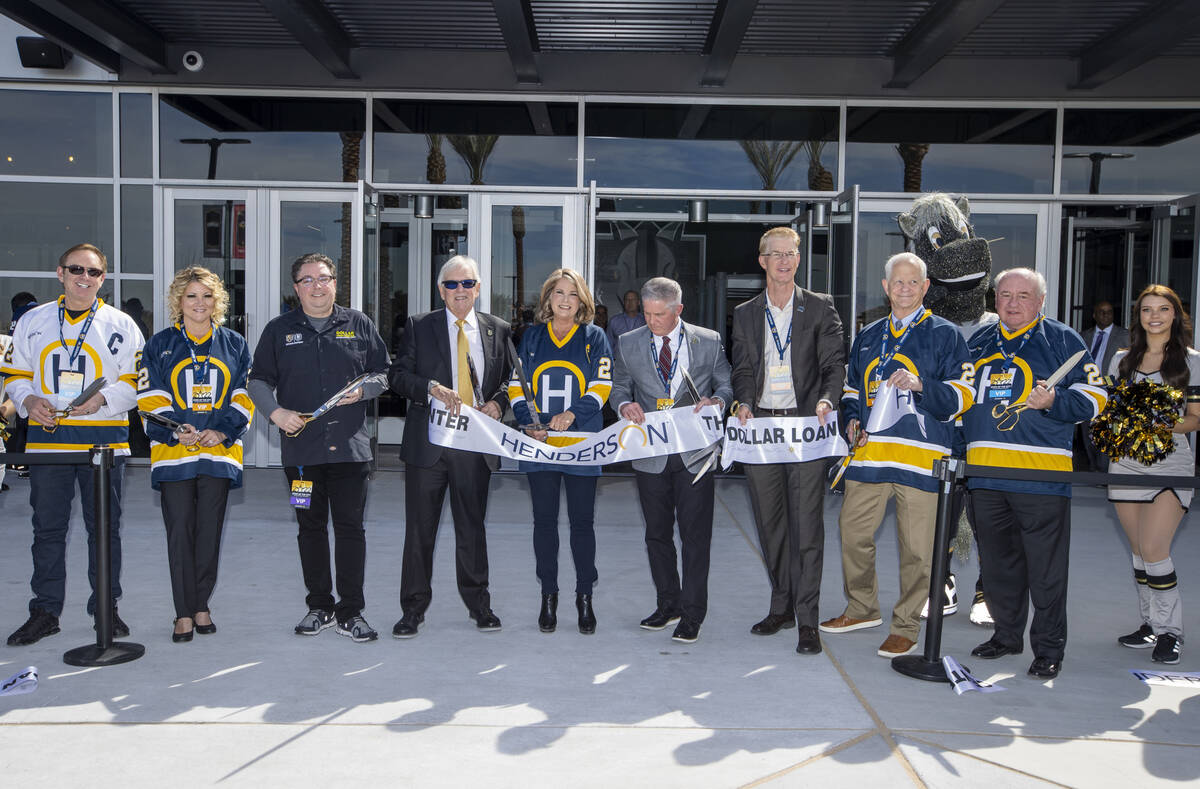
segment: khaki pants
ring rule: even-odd
[[[914,641],[919,637],[921,611],[928,596],[936,518],[937,493],[895,483],[867,483],[848,480],[839,521],[841,535],[844,590],[847,601],[845,616],[857,619],[874,619],[880,617],[875,559],[876,552],[874,535],[883,520],[888,499],[895,498],[900,566],[900,595],[893,610],[890,632]]]

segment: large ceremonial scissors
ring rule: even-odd
[[[517,378],[531,416],[534,421],[533,424],[521,426],[526,432],[546,431],[550,429],[548,425],[542,423],[541,417],[531,385],[525,374],[524,368],[519,355],[510,343],[510,349],[513,360],[514,372]]]
[[[713,445],[700,469],[694,476],[692,485],[697,482],[714,466],[716,459],[720,456],[723,445],[723,439],[719,439]],[[703,399],[691,376],[686,369],[679,369],[686,388],[694,404],[699,404]],[[678,398],[674,401],[674,405],[679,405]]]
[[[105,377],[98,377],[63,409],[55,411],[54,422],[50,425],[42,427],[46,433],[53,433],[59,425],[60,421],[69,417],[74,409],[84,404],[108,384]]]
[[[139,410],[139,415],[148,421],[155,423],[170,430],[175,437],[178,438],[185,433],[193,431],[185,425],[163,415],[142,410]],[[200,448],[199,443],[184,446],[188,452],[198,452]]]
[[[300,418],[304,420],[304,424],[294,432],[285,432],[288,437],[296,437],[308,423],[320,417],[331,409],[338,405],[341,399],[368,383],[378,383],[387,387],[387,376],[383,373],[364,373],[349,382],[314,411],[310,413],[299,413]]]
[[[993,406],[992,416],[998,420],[997,429],[1004,431],[1010,431],[1014,429],[1018,422],[1021,413],[1029,407],[1026,400],[1013,404],[997,403]],[[1046,381],[1045,388],[1049,390],[1054,388],[1074,367],[1086,354],[1086,350],[1080,350],[1067,359]]]

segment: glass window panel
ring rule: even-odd
[[[561,206],[526,206],[494,205],[492,209],[492,256],[490,269],[492,302],[490,312],[508,321],[518,328],[531,324],[534,320],[542,285],[552,271],[563,266],[563,210]]]
[[[0,276],[0,330],[7,334],[11,334],[13,312],[12,307],[14,297],[20,294],[29,294],[39,305],[56,299],[63,294],[63,286],[55,277],[45,278],[37,278],[25,276]],[[110,295],[112,291],[111,281],[106,280],[104,288]],[[18,303],[27,303],[27,299],[23,296]]]
[[[156,282],[152,280],[141,280],[121,279],[121,303],[120,308],[134,320],[138,325],[146,339],[157,329],[162,327],[156,324],[153,311],[154,305],[154,291],[156,287]],[[167,316],[163,315],[164,325]]]
[[[1075,194],[1192,193],[1198,191],[1200,182],[1200,108],[1182,109],[1122,109],[1069,109],[1064,112],[1062,192]]]
[[[600,186],[690,188],[816,190],[833,191],[836,181],[838,110],[834,107],[813,108],[768,106],[589,104],[585,114],[585,182],[595,179]]]
[[[120,149],[121,175],[125,177],[152,177],[152,107],[150,94],[121,93],[119,98],[120,102]]]
[[[146,185],[122,185],[121,190],[121,258],[118,262],[118,267],[121,272],[153,273],[153,187]]]
[[[242,201],[222,200],[179,200],[174,203],[174,263],[176,271],[193,266],[205,267],[222,279],[230,297],[226,326],[244,335],[246,331],[246,236],[246,204]]]
[[[517,102],[439,102],[396,100],[374,101],[374,176],[377,181],[394,183],[469,184],[575,185],[576,181],[577,135],[577,105],[571,103]]]
[[[163,178],[263,180],[356,181],[361,177],[361,155],[366,103],[358,99],[180,95],[163,95],[160,104],[160,171]]]
[[[1052,189],[1055,111],[993,108],[900,108],[850,107],[847,116],[846,184],[858,184],[864,191],[917,192],[934,190],[980,193],[1049,193]]]
[[[81,93],[50,91],[2,90],[0,95],[0,173],[8,175],[29,175],[103,177],[112,176],[112,93]]]
[[[64,184],[5,182],[0,184],[0,270],[53,271],[62,252],[78,243],[91,242],[109,255],[113,250],[113,190],[110,184]]]
[[[441,308],[444,304],[438,289],[438,275],[443,264],[451,258],[459,254],[467,254],[468,244],[468,232],[466,220],[435,221],[431,225],[431,243],[429,255],[431,299],[430,303],[433,309]],[[465,204],[464,198],[456,196],[452,199]]]
[[[391,222],[384,221],[380,223],[378,243],[379,247],[379,290],[381,297],[379,308],[379,329],[393,358],[398,355],[409,313],[409,280],[410,226],[408,221]],[[380,395],[378,415],[382,417],[394,416],[399,418],[405,414],[407,401],[389,389]]]
[[[349,307],[353,285],[350,268],[352,253],[352,204],[348,202],[311,202],[286,201],[280,203],[280,237],[281,243],[280,313],[300,306],[291,273],[292,262],[305,254],[314,253],[324,254],[334,262],[337,279],[336,303],[344,307]]]

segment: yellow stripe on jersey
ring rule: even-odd
[[[28,442],[26,445],[26,451],[33,452],[47,452],[89,451],[96,445],[88,443],[80,444],[46,443]],[[127,443],[113,443],[107,445],[116,450],[129,449],[129,444]]]
[[[124,415],[121,419],[113,420],[100,420],[90,419],[86,417],[80,418],[66,418],[59,420],[59,426],[66,426],[89,427],[119,427],[128,425],[128,417]]]
[[[162,409],[170,408],[172,404],[168,396],[156,392],[138,398],[138,408],[141,410],[152,412]]]
[[[180,444],[171,445],[155,442],[151,443],[151,459],[152,463],[176,461],[194,461],[205,457],[233,461],[240,465],[243,460],[243,448],[240,442],[236,442],[232,447],[226,448],[222,443],[212,447],[202,447],[198,452],[188,452],[186,447]]]
[[[1020,449],[989,446],[968,445],[966,456],[968,464],[974,465],[1021,469],[1064,471],[1072,471],[1072,455],[1068,452],[1059,452],[1033,447],[1024,446]]]
[[[920,445],[905,441],[891,441],[870,436],[866,445],[857,449],[851,465],[893,465],[932,474],[933,461],[944,457],[949,454],[949,448],[932,445]]]

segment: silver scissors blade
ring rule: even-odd
[[[364,373],[349,382],[333,395],[309,416],[310,419],[315,419],[337,405],[341,399],[355,390],[368,383],[380,383],[386,386],[387,382],[385,373]]]
[[[1050,389],[1057,385],[1074,367],[1086,354],[1087,350],[1079,350],[1070,357],[1046,380],[1046,388]]]
[[[527,429],[536,430],[543,430],[548,429],[541,421],[541,415],[537,407],[532,388],[525,374],[523,365],[518,354],[513,349],[514,369],[527,406],[535,424],[523,426]]]
[[[692,378],[687,370],[680,368],[681,375],[688,393],[693,400],[693,405],[697,405],[701,402],[702,398]],[[678,398],[673,404],[678,405]]]

